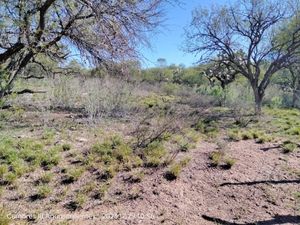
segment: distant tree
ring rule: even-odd
[[[236,3],[230,6],[214,6],[210,9],[195,9],[193,13],[193,20],[186,32],[186,50],[191,53],[202,54],[200,61],[208,61],[213,59],[218,55],[224,55],[227,61],[225,64],[248,79],[252,87],[255,99],[255,113],[260,115],[261,111],[262,101],[271,78],[277,71],[294,63],[293,58],[299,53],[300,41],[300,25],[299,20],[292,29],[289,30],[284,41],[278,39],[277,34],[284,30],[286,23],[296,18],[296,11],[299,9],[296,1],[262,0],[237,0]],[[267,63],[268,67],[264,72],[261,68]]]
[[[159,68],[163,68],[167,67],[167,60],[164,58],[158,58],[157,61],[157,65]]]
[[[219,57],[219,59],[215,61],[211,64],[209,66],[206,70],[205,73],[205,77],[209,80],[211,84],[215,84],[217,80],[217,82],[219,82],[223,90],[225,90],[226,86],[235,80],[235,79],[237,75],[239,73],[230,66],[228,66],[229,61],[223,58],[224,57]]]
[[[227,86],[234,81],[236,77],[239,73],[227,64],[230,63],[224,57],[220,56],[219,58],[210,64],[204,73],[205,76],[209,81],[211,85],[216,85],[218,84],[218,82],[221,87],[223,92],[222,94],[222,98],[220,104],[223,105],[225,104],[227,97]]]
[[[71,52],[79,52],[81,56],[86,58],[92,63],[103,63],[107,61],[114,61],[119,62],[125,59],[134,58],[138,56],[137,47],[147,43],[147,32],[153,30],[160,22],[160,17],[162,14],[161,5],[168,0],[149,0],[141,1],[125,0],[119,1],[77,0],[0,0],[0,62],[1,72],[0,83],[0,99],[12,92],[13,83],[25,67],[30,63],[35,63],[42,64],[39,56],[44,55],[55,61],[65,60]]]
[[[161,82],[165,80],[166,79],[165,72],[167,70],[165,70],[167,66],[167,60],[164,58],[158,58],[157,61],[157,73],[158,81]]]

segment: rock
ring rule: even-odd
[[[83,143],[89,142],[88,141],[88,140],[84,138],[76,138],[76,141]]]

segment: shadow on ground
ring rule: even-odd
[[[238,182],[232,183],[228,182],[220,184],[220,186],[237,186],[246,185],[251,186],[249,185],[266,184],[300,184],[300,179],[295,179],[297,180],[266,180],[256,181],[242,182]]]
[[[258,221],[254,223],[238,223],[226,221],[219,218],[211,217],[206,215],[202,215],[202,218],[208,221],[218,223],[216,224],[225,225],[277,225],[289,223],[294,224],[300,224],[300,216],[294,216],[290,215],[280,216],[282,215],[276,216],[270,220],[262,221]]]

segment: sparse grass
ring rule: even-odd
[[[5,183],[10,184],[14,184],[16,182],[17,178],[18,178],[16,174],[12,172],[7,172],[9,173],[4,174],[3,179]]]
[[[50,172],[45,172],[45,174],[44,172],[40,178],[39,178],[38,182],[44,184],[50,183],[53,178],[53,174]]]
[[[194,127],[196,131],[198,131],[205,135],[206,137],[211,138],[216,138],[218,136],[219,132],[219,127],[217,121],[209,119],[203,119],[205,120],[200,120],[196,123]]]
[[[174,180],[178,178],[183,168],[187,166],[191,159],[187,157],[183,159],[176,163],[173,163],[166,172],[165,174],[165,178],[168,180]]]
[[[182,168],[181,164],[179,163],[173,163],[170,167],[166,172],[165,174],[165,178],[168,180],[174,180],[178,178],[181,172]]]
[[[81,176],[84,173],[85,169],[83,168],[72,168],[74,169],[70,169],[67,173],[64,180],[67,183],[71,183],[77,181]]]
[[[231,169],[232,167],[236,162],[236,160],[226,155],[224,151],[220,150],[218,151],[214,151],[210,154],[209,159],[211,160],[210,165],[214,167],[218,167],[219,166],[224,169]]]
[[[273,140],[272,136],[268,135],[262,135],[260,136],[256,139],[256,143],[261,144],[272,141]]]
[[[2,206],[0,206],[0,225],[7,225],[11,224],[12,221],[11,220],[9,217],[9,214],[7,210]]]
[[[143,163],[142,159],[138,155],[134,153],[130,145],[124,141],[121,137],[117,136],[113,136],[108,138],[103,142],[94,144],[91,149],[91,150],[85,159],[85,164],[91,167],[97,167],[102,170],[105,177],[110,178],[114,176],[118,171],[123,170],[131,170],[131,169],[142,165]]]
[[[52,189],[47,185],[42,185],[38,187],[38,189],[37,194],[38,198],[46,198],[52,193]]]
[[[138,199],[141,195],[140,196],[141,191],[140,188],[136,187],[132,188],[133,189],[129,192],[128,196],[128,199],[133,200],[134,200]]]
[[[62,150],[65,151],[69,151],[71,149],[71,145],[66,143],[62,145]]]
[[[74,201],[76,204],[78,208],[82,208],[86,201],[87,201],[87,197],[85,193],[78,191],[80,192],[76,193]]]
[[[145,175],[143,171],[138,171],[133,173],[132,173],[129,178],[128,181],[131,183],[138,183],[142,181]]]
[[[283,153],[290,153],[295,151],[297,147],[297,144],[290,141],[287,141],[283,142],[281,146],[283,150]]]
[[[43,142],[47,145],[49,145],[54,141],[55,135],[55,130],[47,128],[47,129],[44,130],[41,139],[42,137]]]
[[[110,183],[108,182],[101,184],[100,186],[95,189],[94,193],[94,197],[97,199],[103,199],[108,191],[109,187],[110,187]]]
[[[215,151],[211,153],[209,157],[211,161],[211,165],[215,167],[219,166],[221,164],[224,154],[222,151]]]
[[[83,186],[83,187],[81,191],[83,193],[87,194],[91,192],[96,189],[97,185],[96,183],[92,181],[93,182],[90,182]]]
[[[232,129],[228,131],[228,135],[229,139],[235,141],[246,140],[250,140],[255,139],[256,143],[263,144],[261,143],[269,142],[273,140],[273,137],[270,135],[264,133],[263,131],[255,129],[243,129],[245,130],[237,129]]]
[[[229,169],[233,168],[232,167],[236,162],[236,160],[232,158],[227,158],[224,160],[225,166],[225,168]]]
[[[8,167],[5,163],[4,165],[0,165],[0,178],[1,180],[8,171]]]
[[[228,135],[229,139],[234,141],[238,141],[242,140],[242,134],[240,130],[238,129],[232,129],[228,131]]]
[[[157,141],[156,141],[152,143],[143,150],[143,154],[145,158],[145,165],[151,167],[156,167],[163,163],[163,160],[164,158],[167,154],[167,152],[165,148],[161,142]]]
[[[47,151],[43,152],[43,154],[41,154],[41,158],[40,162],[41,166],[45,168],[46,169],[50,169],[54,166],[58,165],[59,162],[61,157],[60,156],[60,152],[58,147],[53,147]]]

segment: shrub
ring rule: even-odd
[[[85,111],[92,120],[99,116],[104,116],[119,117],[124,115],[131,107],[131,102],[132,90],[135,88],[129,83],[124,81],[120,81],[116,79],[110,77],[106,77],[102,79],[93,78],[86,81],[84,86],[85,92],[83,99],[83,106]]]

